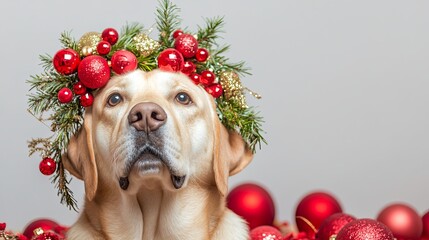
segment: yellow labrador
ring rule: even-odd
[[[86,198],[83,210],[78,220],[68,232],[68,239],[142,239],[147,240],[164,239],[212,239],[231,240],[248,239],[248,225],[238,216],[226,208],[227,178],[243,169],[251,161],[253,154],[237,132],[227,130],[220,122],[217,116],[214,100],[203,88],[197,86],[184,75],[156,70],[148,73],[137,70],[130,73],[112,78],[106,86],[97,92],[93,106],[85,111],[84,124],[80,131],[70,140],[67,152],[63,157],[64,164],[71,173],[84,181]]]

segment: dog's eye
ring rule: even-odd
[[[177,94],[175,100],[184,105],[187,105],[192,103],[192,101],[190,97],[187,93],[181,92]]]
[[[110,95],[107,102],[109,106],[111,106],[112,107],[118,105],[121,101],[122,103],[122,96],[119,94],[117,93],[113,93],[115,94]]]

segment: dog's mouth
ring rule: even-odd
[[[169,170],[171,181],[175,189],[179,189],[183,186],[186,179],[186,175],[178,175],[171,165],[171,161],[167,158],[163,152],[154,147],[150,145],[145,145],[142,149],[138,155],[131,161],[126,165],[125,173],[124,176],[119,178],[119,185],[123,190],[127,190],[129,185],[129,181],[128,177],[133,167],[137,167],[139,171],[148,174],[153,174],[159,172],[163,165]]]

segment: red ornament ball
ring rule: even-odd
[[[344,226],[339,232],[336,237],[336,240],[351,240],[349,239],[358,240],[393,240],[395,239],[391,231],[383,224],[375,220],[369,219],[360,219],[349,223]]]
[[[113,28],[107,28],[102,32],[101,37],[104,41],[106,41],[112,45],[113,45],[118,41],[119,37],[119,35],[117,31]]]
[[[422,236],[423,237],[429,238],[429,211],[423,215],[422,220],[423,227]]]
[[[185,74],[188,75],[194,72],[195,72],[196,68],[195,64],[193,62],[189,61],[185,61],[184,64],[184,65],[181,71]]]
[[[6,223],[2,222],[0,224],[0,231],[4,231],[6,228]]]
[[[182,70],[184,65],[184,60],[183,56],[180,52],[175,49],[171,48],[168,48],[161,52],[158,57],[158,68],[165,71],[170,71],[177,72]]]
[[[255,228],[250,231],[250,240],[283,240],[283,238],[281,232],[277,229],[271,226],[265,226],[267,225],[263,226],[260,226]]]
[[[54,159],[47,157],[43,159],[42,160],[39,165],[39,169],[42,174],[46,175],[50,175],[54,173],[56,169],[56,163]]]
[[[198,48],[195,57],[196,58],[198,62],[204,62],[208,59],[209,55],[209,53],[207,49],[203,48]]]
[[[177,31],[176,29],[173,33],[173,38],[175,39],[184,33],[183,32],[183,31],[179,29]]]
[[[73,85],[73,89],[74,93],[78,95],[82,95],[86,93],[86,87],[80,82],[78,82]]]
[[[344,213],[335,213],[324,220],[321,225],[316,235],[316,239],[321,240],[330,240],[331,235],[337,235],[338,233],[346,224],[355,220],[357,219],[352,216]]]
[[[111,66],[114,72],[118,74],[122,74],[135,70],[137,67],[137,59],[135,55],[131,52],[126,50],[119,50],[114,53],[111,58]]]
[[[309,237],[314,238],[315,234],[325,219],[333,214],[342,212],[342,209],[338,201],[331,195],[327,193],[323,192],[314,192],[305,196],[299,203],[296,209],[295,215],[296,223],[297,227],[300,232],[306,232]]]
[[[176,49],[186,58],[190,58],[194,57],[197,51],[198,47],[198,42],[195,38],[195,37],[190,34],[186,34],[184,33],[175,38],[175,45],[174,43],[175,49]]]
[[[80,58],[78,53],[72,49],[62,49],[57,52],[54,56],[53,61],[53,65],[57,72],[64,75],[69,75],[75,72],[78,68],[80,62]]]
[[[60,103],[67,103],[71,102],[73,98],[73,94],[71,90],[70,89],[65,87],[65,88],[60,89],[60,91],[58,93],[57,97]]]
[[[100,56],[96,55],[92,55],[84,58],[81,62],[78,68],[78,75],[79,79],[86,87],[94,89],[99,88],[105,86],[110,78],[110,69],[108,63],[106,59]]]
[[[31,240],[58,240],[62,239],[57,233],[53,232],[45,232],[32,238]]]
[[[92,106],[94,99],[93,95],[90,93],[85,93],[85,94],[81,96],[80,101],[81,106],[85,107],[89,107]]]
[[[407,205],[400,203],[392,204],[384,208],[378,215],[377,220],[386,225],[392,232],[395,237],[399,240],[405,239],[408,240],[420,240],[422,233],[423,229],[423,225],[422,220],[419,215],[414,209]]]
[[[104,41],[100,41],[97,45],[97,52],[101,55],[106,55],[110,52],[111,48],[111,44],[109,42],[102,40]]]
[[[275,208],[273,200],[267,190],[260,186],[255,184],[250,183],[246,183],[238,186],[231,190],[227,197],[227,204],[228,208],[246,220],[248,224],[250,229],[260,226],[265,225],[272,225],[275,215]]]
[[[196,84],[198,85],[200,82],[200,75],[198,73],[192,72],[194,73],[189,74],[189,78]]]
[[[212,71],[207,70],[203,70],[205,71],[202,71],[200,75],[201,77],[200,82],[204,85],[210,85],[214,83],[215,81],[216,76],[215,75]]]
[[[45,232],[51,231],[55,231],[55,229],[58,225],[58,223],[52,220],[48,219],[42,219],[37,219],[27,224],[28,225],[24,228],[23,235],[29,239],[33,239],[32,238],[34,235],[34,230],[38,228],[40,228]]]
[[[216,84],[212,84],[206,87],[205,90],[215,98],[216,98],[220,97],[223,93],[223,89],[221,85],[222,84],[214,83]]]

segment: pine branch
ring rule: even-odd
[[[224,25],[224,18],[222,17],[214,17],[216,18],[206,19],[206,24],[205,28],[200,28],[202,27],[198,26],[197,38],[199,43],[199,46],[207,49],[211,49],[213,45],[216,45],[216,41],[219,37],[220,39],[219,33],[223,32],[222,28]]]
[[[73,195],[73,193],[69,187],[68,186],[71,180],[67,180],[67,175],[65,171],[64,166],[62,162],[59,162],[57,170],[55,175],[52,179],[52,181],[58,189],[58,196],[62,196],[60,201],[63,205],[65,203],[70,210],[72,210],[72,209],[77,212],[78,210],[77,202]]]
[[[159,0],[160,7],[156,10],[157,14],[156,18],[157,28],[159,32],[159,39],[162,45],[166,48],[173,46],[173,42],[172,33],[178,29],[181,21],[178,13],[179,13],[180,9],[174,4],[169,0]]]
[[[77,44],[76,42],[70,35],[71,32],[64,32],[62,33],[61,34],[60,39],[59,39],[65,49],[66,48],[77,49]]]

